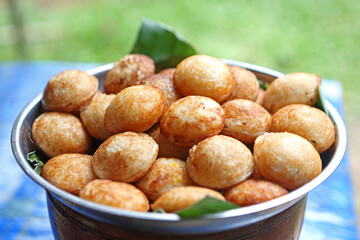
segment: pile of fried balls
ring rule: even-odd
[[[272,81],[266,90],[261,89],[255,73],[240,67],[227,65],[220,59],[205,55],[194,55],[183,60],[174,68],[169,68],[156,73],[154,62],[150,57],[139,54],[129,54],[118,60],[106,74],[102,92],[97,78],[82,71],[67,70],[50,78],[43,93],[42,104],[44,112],[37,117],[32,126],[32,137],[37,146],[49,158],[41,172],[41,176],[56,187],[87,200],[122,209],[146,212],[161,208],[168,213],[183,210],[207,196],[245,206],[256,204],[280,197],[314,179],[323,170],[320,154],[328,150],[335,142],[335,127],[329,116],[314,106],[318,98],[321,79],[318,75],[300,72],[287,74]]]

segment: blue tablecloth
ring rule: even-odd
[[[27,102],[43,90],[49,78],[55,74],[67,69],[74,69],[85,70],[100,65],[95,63],[38,62],[15,62],[11,63],[0,63],[0,155],[0,239],[10,240],[15,239],[53,239],[52,233],[48,217],[44,190],[23,173],[13,156],[10,144],[10,135],[12,126],[18,114]],[[345,153],[344,159],[335,172],[321,185],[309,193],[303,228],[300,236],[301,240],[309,240],[324,239],[328,240],[343,239],[358,239],[353,197],[353,188],[350,175],[348,154]],[[341,84],[337,81],[325,80],[324,87],[326,98],[336,107],[343,117],[343,96]]]

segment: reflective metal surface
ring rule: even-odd
[[[191,234],[216,232],[228,230],[252,224],[272,216],[288,208],[306,196],[307,193],[319,185],[332,174],[342,160],[347,144],[347,138],[344,123],[336,109],[326,100],[326,105],[336,127],[336,142],[326,153],[322,154],[323,166],[323,172],[310,182],[282,197],[263,203],[255,205],[222,212],[215,214],[210,214],[198,219],[182,220],[175,214],[147,213],[128,211],[102,205],[79,198],[54,186],[33,171],[33,166],[27,161],[26,157],[27,153],[35,150],[36,146],[31,140],[30,136],[32,123],[39,114],[43,112],[41,105],[42,94],[39,94],[26,105],[19,115],[15,122],[12,130],[11,141],[13,152],[18,163],[27,175],[31,177],[34,181],[43,187],[53,196],[58,200],[67,206],[76,211],[92,218],[121,227],[125,227],[131,229],[140,229],[143,231],[179,234],[185,232]],[[269,69],[250,64],[227,60],[223,60],[228,64],[246,68],[254,72],[259,79],[268,82],[284,74]],[[114,65],[108,64],[103,66],[89,70],[88,73],[96,75],[99,79],[101,87],[105,77],[105,73]]]

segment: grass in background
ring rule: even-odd
[[[93,1],[58,1],[20,1],[26,27],[28,40],[28,55],[30,60],[51,60],[111,63],[129,52],[135,39],[142,17],[157,21],[161,21],[173,27],[195,46],[200,53],[257,64],[285,73],[299,71],[316,73],[323,77],[341,80],[345,90],[345,99],[348,118],[360,117],[360,94],[359,68],[360,58],[360,23],[358,15],[360,11],[360,1],[325,0],[309,1],[266,0],[262,1],[244,0],[240,1],[196,0],[171,1],[161,0],[115,0]],[[0,61],[16,60],[20,58],[14,44],[1,44],[1,40],[9,36],[0,35]],[[4,3],[0,7],[0,28],[10,24]]]

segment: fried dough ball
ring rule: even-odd
[[[288,132],[296,134],[308,140],[316,149],[320,153],[322,153],[329,149],[335,140],[335,129],[334,125],[332,121],[328,115],[322,111],[316,108],[301,104],[294,104],[283,107],[279,110],[273,115],[272,120],[271,127],[271,131],[276,132]]]
[[[130,54],[125,56],[119,60],[115,63],[112,69],[107,72],[106,77],[104,84],[104,88],[106,93],[110,94],[111,93],[117,94],[119,92],[123,89],[132,85],[136,81],[146,76],[154,74],[155,70],[155,65],[152,59],[146,55],[138,54]]]
[[[254,160],[251,151],[241,142],[233,138],[222,135],[215,135],[217,136],[210,137],[200,142],[191,148],[190,151],[189,156],[186,162],[186,167],[189,175],[194,182],[202,186],[217,189],[225,189],[234,185],[244,180],[251,175],[254,167]]]
[[[261,88],[259,88],[258,95],[255,101],[257,104],[263,105],[263,101],[265,93],[265,90]]]
[[[85,72],[76,70],[67,70],[56,75],[50,78],[44,91],[42,102],[44,109],[48,111],[58,111],[63,112],[78,113],[81,107],[87,103],[94,95],[98,89],[99,84],[98,79],[94,76],[90,75]]]
[[[108,130],[113,133],[125,132],[126,131],[143,132],[147,130],[158,121],[163,112],[164,104],[164,99],[160,90],[154,87],[143,85],[139,85],[126,88],[116,95],[114,99],[110,103],[107,108],[105,114],[105,125]]]
[[[231,94],[226,100],[241,99],[246,99],[248,100],[255,101],[257,97],[259,90],[259,83],[255,75],[255,74],[248,70],[240,67],[234,66],[229,66],[229,68],[234,78],[235,83],[234,88]]]
[[[160,74],[154,74],[149,76],[148,76],[141,79],[134,83],[137,85],[141,84],[144,85],[155,87],[159,89],[163,95],[164,99],[164,113],[170,105],[174,102],[182,97],[182,96],[179,91],[175,88],[174,83],[171,76]]]
[[[97,179],[96,175],[92,172],[91,164],[92,156],[83,154],[71,153],[59,155],[50,159],[43,167],[41,172],[41,176],[49,182],[59,188],[63,190],[73,194],[78,195],[81,188],[86,184],[92,180]]]
[[[226,200],[235,204],[242,206],[246,206],[264,202],[277,198],[284,195],[288,193],[286,189],[279,185],[267,180],[263,179],[248,179],[230,188],[225,191],[225,196]]]
[[[136,186],[145,193],[149,200],[154,201],[162,194],[167,191],[175,187],[182,186],[194,185],[193,181],[189,177],[187,173],[184,161],[176,158],[158,158],[154,163],[150,169],[145,176],[136,182]]]
[[[206,138],[220,133],[224,125],[225,119],[224,111],[217,102],[207,97],[199,96],[188,96],[178,100],[170,106],[164,114],[160,122],[161,132],[168,140],[175,144],[182,146],[191,146]]]
[[[81,109],[80,116],[82,122],[88,133],[97,139],[103,141],[112,135],[112,134],[105,126],[104,120],[106,108],[114,98],[116,96],[113,94],[107,95],[107,94],[99,92],[90,102]]]
[[[83,187],[80,192],[79,196],[84,199],[85,199],[101,204],[122,209],[135,211],[146,212],[149,210],[149,202],[144,193],[131,184],[118,182],[113,181],[105,179],[98,179],[90,182]]]
[[[319,96],[319,91],[318,89],[321,82],[321,77],[315,74],[305,73],[301,73],[297,72],[288,74],[276,79],[270,84],[265,93],[263,101],[263,106],[272,114],[282,107],[291,104],[305,104],[310,106],[314,106]]]
[[[176,187],[164,193],[151,205],[151,208],[154,212],[157,208],[161,208],[168,213],[172,213],[189,207],[199,201],[208,196],[224,201],[226,200],[223,195],[216,191],[211,189],[201,187],[193,186],[187,186],[183,187]]]
[[[167,68],[162,70],[158,73],[161,74],[167,75],[172,78],[170,79],[173,79],[173,76],[175,72],[176,68]]]
[[[124,132],[126,133],[120,133],[112,136],[102,143],[93,155],[92,167],[95,173],[99,178],[128,183],[135,182],[144,176],[150,168],[157,157],[159,147],[155,141],[148,135],[144,133]]]
[[[165,136],[160,132],[160,123],[156,123],[153,127],[146,132],[148,134],[156,141],[159,146],[159,150],[158,157],[163,157],[178,158],[184,160],[188,157],[190,147],[185,147],[177,145],[167,140]]]
[[[239,140],[244,143],[249,144],[254,142],[257,137],[265,133],[270,131],[271,117],[270,113],[260,105],[256,103],[249,100],[243,99],[235,99],[224,103],[222,106],[225,112],[225,125],[221,133],[230,136]]]
[[[288,189],[292,190],[302,186],[317,176],[322,171],[322,162],[319,154],[310,142],[303,138],[295,134],[285,132],[283,133],[271,133],[260,136],[256,139],[254,146],[254,155],[256,164],[262,176]]]
[[[234,88],[234,79],[227,65],[222,61],[214,57],[203,55],[193,55],[193,56],[186,58],[177,65],[176,70],[173,77],[176,88],[185,96],[192,95],[196,95],[205,96],[213,99],[218,102],[222,102],[229,97]]]
[[[89,134],[87,133],[79,119],[70,113],[52,112],[48,112],[40,115],[36,118],[32,126],[32,133],[33,139],[38,147],[45,153],[45,155],[51,158],[64,153],[82,153],[87,154],[91,152],[92,140]]]

